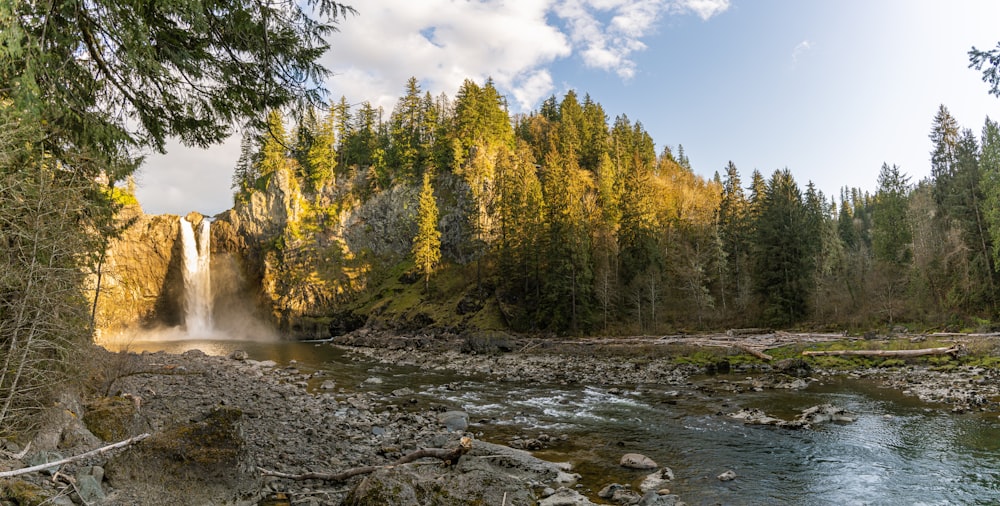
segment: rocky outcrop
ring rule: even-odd
[[[106,477],[112,487],[129,490],[142,496],[155,497],[163,504],[182,504],[199,505],[232,504],[250,494],[257,488],[260,477],[242,434],[243,411],[235,408],[221,407],[213,410],[200,419],[180,424],[155,434],[129,450],[114,457],[106,466]]]
[[[134,326],[177,325],[182,323],[183,280],[180,266],[182,253],[179,241],[179,217],[175,215],[146,215],[136,206],[123,210],[118,223],[127,226],[121,236],[109,243],[99,274],[93,273],[89,279],[89,293],[92,298],[100,281],[96,318],[97,328],[107,333]]]
[[[853,414],[843,408],[827,404],[823,404],[806,408],[793,420],[785,420],[767,415],[764,411],[757,408],[745,408],[728,415],[747,424],[754,425],[770,425],[783,428],[802,429],[808,429],[816,424],[828,422],[843,422],[847,423],[855,421]]]
[[[383,469],[372,474],[359,483],[344,502],[345,505],[362,506],[381,504],[390,504],[402,506],[420,506],[429,504],[461,506],[471,504],[534,504],[537,499],[536,485],[560,486],[575,481],[576,476],[568,474],[559,464],[542,461],[525,452],[476,440],[471,452],[461,458],[455,467],[444,468],[437,466],[400,466]]]

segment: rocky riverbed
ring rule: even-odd
[[[110,442],[149,432],[152,436],[126,449],[65,464],[46,473],[30,474],[0,482],[0,504],[36,504],[47,498],[46,505],[95,504],[122,505],[173,504],[361,505],[502,504],[592,504],[571,487],[577,477],[567,465],[537,460],[527,452],[476,440],[456,464],[431,458],[393,467],[392,463],[421,448],[456,448],[461,437],[473,437],[460,413],[450,412],[441,405],[422,405],[405,390],[383,395],[356,387],[338,388],[321,373],[302,370],[294,363],[286,366],[251,360],[238,351],[229,357],[213,357],[196,350],[177,355],[162,353],[106,354],[107,364],[115,369],[107,382],[115,395],[80,401],[80,396],[68,393],[46,415],[46,423],[25,453],[16,442],[7,442],[0,472],[82,453]],[[348,479],[290,479],[267,474],[340,473],[369,466],[377,468]]]
[[[389,392],[360,385],[342,385],[302,364],[253,361],[240,351],[222,358],[191,351],[182,354],[152,353],[105,353],[98,381],[109,396],[67,392],[44,418],[44,425],[28,449],[21,442],[1,441],[0,472],[73,455],[147,432],[153,436],[129,448],[65,464],[55,473],[36,473],[0,482],[0,505],[15,504],[14,497],[49,498],[47,504],[311,504],[469,504],[593,504],[591,500],[616,504],[678,504],[680,499],[669,493],[670,468],[650,469],[649,485],[633,492],[628,484],[600,483],[590,494],[604,487],[598,497],[584,497],[569,466],[543,461],[510,446],[532,449],[549,444],[536,435],[507,441],[509,447],[488,443],[464,413],[413,394],[408,387]],[[488,340],[484,342],[362,332],[339,339],[335,344],[366,359],[491,378],[500,381],[602,386],[611,393],[645,383],[676,388],[710,400],[769,389],[794,390],[846,375],[871,380],[958,412],[999,410],[1000,376],[994,369],[960,366],[937,370],[912,365],[841,372],[815,370],[802,360],[732,366],[723,360],[705,367],[681,364],[664,354],[623,353],[599,346],[579,350],[553,349],[541,341]],[[432,458],[389,468],[392,463],[421,448],[456,448],[461,437],[475,438],[472,449],[453,466]],[[334,475],[371,466],[377,467],[350,478],[329,479]],[[274,476],[319,473],[309,480]],[[733,412],[720,407],[720,416]],[[375,372],[368,381],[380,382]]]
[[[437,340],[429,337],[400,337],[392,334],[362,330],[333,340],[335,344],[343,346],[370,359],[387,363],[413,365],[425,369],[452,370],[468,374],[485,374],[502,381],[530,381],[557,384],[584,384],[610,387],[651,383],[660,385],[693,386],[702,390],[739,392],[772,389],[801,389],[816,381],[837,377],[874,380],[886,387],[896,389],[930,403],[946,406],[956,413],[975,411],[1000,412],[1000,369],[957,365],[942,367],[909,364],[851,370],[817,369],[800,359],[787,359],[764,364],[748,363],[733,365],[723,359],[706,367],[680,363],[670,353],[624,354],[608,345],[588,346],[582,352],[577,346],[568,357],[565,349],[550,350],[544,344],[530,340],[502,339],[487,339],[485,346],[470,345],[468,339]],[[740,376],[737,380],[712,376],[717,373],[726,376]],[[704,376],[698,385],[692,382],[692,376]]]

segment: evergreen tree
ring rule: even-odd
[[[998,43],[997,48],[987,51],[979,50],[973,46],[968,54],[970,59],[970,63],[969,67],[982,71],[982,77],[983,81],[990,85],[989,93],[1000,98],[1000,43]]]
[[[992,249],[994,271],[1000,270],[1000,129],[997,122],[987,118],[982,132],[981,143],[981,150],[979,163],[982,175],[980,182],[980,189],[983,195],[983,215],[987,226]]]
[[[808,246],[810,239],[807,235],[807,216],[801,193],[790,172],[786,170],[776,171],[769,182],[762,200],[754,240],[754,280],[757,293],[761,300],[764,320],[771,324],[788,324],[799,320],[807,314],[807,302],[810,294],[813,259],[809,255]]]
[[[912,232],[907,219],[909,186],[907,177],[902,174],[897,166],[883,163],[878,179],[878,189],[875,195],[872,213],[872,228],[871,233],[873,254],[876,261],[876,275],[871,283],[877,295],[878,306],[890,323],[894,321],[901,305],[904,291],[906,269],[912,260]]]
[[[423,125],[422,110],[422,101],[419,84],[414,76],[407,81],[404,95],[399,99],[389,119],[390,150],[388,156],[388,163],[397,168],[405,178],[412,178],[418,173],[419,169],[418,165],[423,157],[422,148],[421,132]]]
[[[341,96],[340,100],[333,106],[331,110],[334,121],[334,129],[336,138],[335,151],[337,154],[337,162],[336,166],[343,169],[348,167],[350,161],[347,157],[350,153],[350,147],[349,142],[353,137],[353,118],[350,110],[350,106],[347,102],[346,97]]]
[[[577,167],[575,156],[564,156],[558,147],[558,138],[552,138],[544,164],[542,186],[546,212],[548,264],[545,270],[545,306],[549,317],[548,326],[556,330],[570,330],[575,332],[589,326],[592,303],[592,273],[590,257],[591,249],[589,219],[594,209],[592,200],[587,197],[593,184],[585,172]]]
[[[419,200],[417,219],[417,234],[413,241],[412,251],[417,269],[424,276],[425,286],[425,292],[429,290],[429,281],[430,277],[441,258],[441,233],[438,228],[438,209],[431,181],[431,171],[426,171],[423,176],[423,182]]]
[[[259,172],[262,177],[270,177],[277,172],[282,171],[288,168],[288,157],[289,153],[287,135],[281,113],[276,110],[271,110],[268,115],[266,132],[263,134]]]
[[[949,110],[942,104],[934,118],[931,132],[929,136],[933,146],[931,153],[931,176],[935,183],[935,198],[940,206],[951,191],[951,186],[954,175],[954,168],[959,140],[959,128],[956,120],[951,115]]]
[[[327,183],[333,180],[337,165],[335,116],[332,109],[314,126],[315,130],[311,135],[312,140],[306,153],[305,160],[306,169],[304,175],[306,185],[311,191],[319,193]]]
[[[727,307],[727,293],[736,300],[738,309],[745,309],[749,293],[749,272],[751,227],[749,211],[749,202],[745,194],[736,166],[730,161],[726,168],[726,174],[722,183],[722,195],[718,210],[718,224],[721,247],[725,257],[724,262],[720,262],[723,272],[722,300],[723,308]]]
[[[583,120],[580,127],[581,139],[581,145],[579,157],[581,168],[596,172],[603,156],[607,153],[609,136],[606,113],[601,105],[593,101],[589,95],[585,95],[583,106]]]
[[[237,201],[244,201],[248,198],[251,191],[255,188],[260,177],[260,152],[255,149],[256,140],[256,136],[247,130],[244,134],[241,140],[241,145],[240,156],[235,167],[231,187],[234,191],[234,199]]]

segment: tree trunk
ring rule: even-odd
[[[808,356],[867,356],[890,357],[915,357],[933,355],[955,355],[961,350],[960,346],[947,347],[907,350],[839,350],[817,351],[803,351],[801,355]]]

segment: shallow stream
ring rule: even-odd
[[[772,390],[736,394],[716,388],[726,377],[697,378],[683,388],[652,385],[623,385],[613,389],[582,385],[554,385],[495,382],[490,379],[349,360],[343,351],[327,345],[291,342],[266,343],[230,341],[130,342],[130,351],[164,351],[179,353],[195,348],[212,355],[226,355],[239,348],[248,352],[251,358],[286,364],[295,359],[300,369],[321,371],[345,390],[375,390],[388,393],[406,386],[416,398],[469,412],[472,430],[484,439],[504,443],[519,435],[536,438],[543,433],[557,440],[534,454],[547,460],[572,462],[592,500],[601,486],[614,482],[637,485],[647,472],[626,470],[617,465],[622,453],[637,452],[649,456],[676,473],[670,489],[690,505],[731,504],[877,505],[1000,504],[1000,421],[995,413],[953,414],[943,406],[932,406],[867,381],[830,377],[799,391]],[[804,408],[826,402],[846,408],[857,416],[856,422],[820,425],[809,431],[745,425],[724,415],[744,407],[757,407],[774,416],[791,419]],[[732,469],[738,477],[730,482],[719,482],[717,475]],[[364,381],[377,376],[382,383]]]

